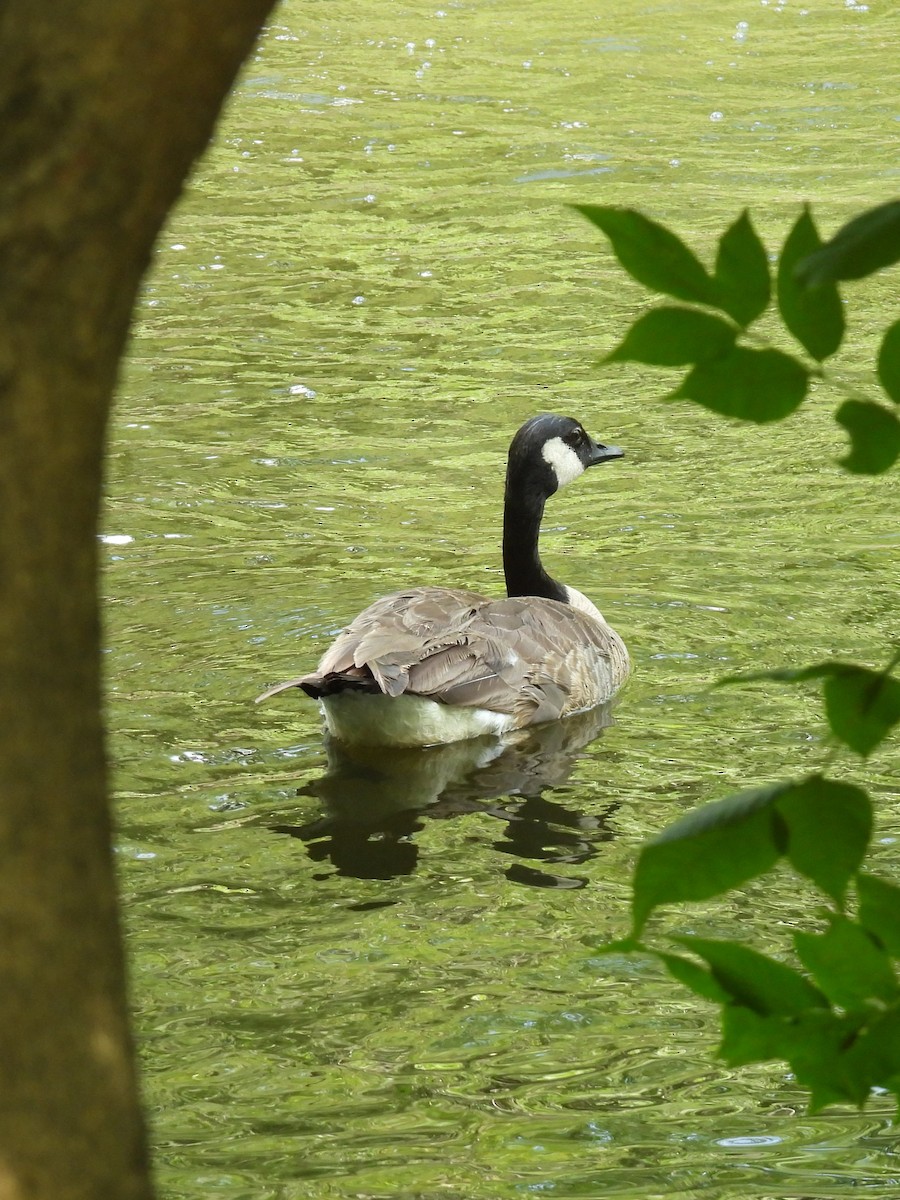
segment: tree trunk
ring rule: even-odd
[[[0,4],[0,808],[0,1200],[144,1199],[151,1192],[126,1007],[124,971],[111,850],[101,712],[96,538],[106,417],[135,296],[153,241],[194,159],[203,150],[224,97],[273,0],[3,0]]]

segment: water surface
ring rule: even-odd
[[[629,872],[641,841],[694,804],[822,764],[828,752],[817,698],[807,692],[708,690],[724,671],[847,656],[876,665],[896,630],[897,482],[841,475],[842,436],[827,418],[841,396],[823,385],[799,415],[778,428],[749,430],[664,401],[671,376],[596,365],[648,298],[618,272],[602,241],[567,205],[581,201],[635,205],[678,228],[703,255],[745,204],[773,247],[809,197],[825,230],[898,190],[897,11],[890,3],[572,4],[564,15],[530,0],[423,7],[283,3],[247,67],[210,150],[164,234],[141,304],[113,430],[105,530],[109,701],[137,1018],[163,1195],[206,1198],[614,1196],[824,1198],[898,1192],[900,1174],[888,1103],[806,1117],[802,1093],[778,1065],[729,1072],[713,1061],[714,1013],[639,960],[598,959],[593,946],[626,930]],[[610,725],[498,752],[487,744],[386,764],[343,760],[324,746],[315,707],[289,695],[258,709],[250,701],[267,684],[309,668],[335,631],[375,596],[405,583],[446,583],[500,594],[499,530],[504,449],[520,421],[546,408],[573,414],[628,455],[550,501],[542,546],[552,571],[592,597],[629,643],[636,670]],[[670,916],[670,929],[746,935],[772,951],[810,919],[812,897],[786,872],[723,903]],[[851,325],[842,376],[866,389],[878,332],[895,314],[895,279],[848,286]],[[879,799],[880,867],[892,871],[898,832],[896,762],[886,753],[863,770],[841,759],[835,772],[870,785]]]

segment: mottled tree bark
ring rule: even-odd
[[[192,163],[208,140],[217,112],[273,0],[266,0],[0,0],[0,1200],[130,1200],[151,1195],[126,1009],[124,972],[111,851],[101,713],[96,539],[105,422],[136,291],[157,233]]]

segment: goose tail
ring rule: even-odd
[[[313,699],[320,699],[347,691],[371,692],[379,692],[381,689],[371,673],[352,668],[348,671],[323,673],[315,672],[284,682],[272,686],[255,698],[255,703],[260,703],[291,688],[297,688]]]

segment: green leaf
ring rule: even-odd
[[[771,287],[769,267],[766,251],[751,223],[748,210],[744,211],[722,236],[719,242],[714,275],[719,306],[744,328],[765,311],[770,299]]]
[[[876,936],[890,954],[900,958],[900,887],[867,873],[860,873],[855,881],[859,905],[858,919],[868,931]]]
[[[746,791],[688,813],[643,848],[635,870],[633,885],[633,936],[637,937],[653,909],[663,904],[707,899],[725,892],[770,869],[781,854],[772,824],[771,807],[785,785],[777,784],[771,787]]]
[[[684,957],[656,951],[657,957],[661,960],[672,977],[698,995],[719,1004],[727,1003],[730,999],[729,993],[719,986],[710,972],[693,961]]]
[[[799,958],[831,1003],[847,1009],[862,1008],[874,1000],[889,1003],[896,1000],[900,991],[890,959],[861,926],[843,917],[835,917],[829,929],[820,935],[797,931],[793,937]]]
[[[779,262],[777,278],[778,303],[781,314],[788,329],[814,359],[821,362],[837,350],[842,340],[844,329],[843,308],[837,288],[833,283],[824,283],[811,287],[801,284],[795,275],[797,264],[822,245],[809,211],[806,207],[792,229],[784,245]]]
[[[841,1015],[832,1011],[810,1010],[793,1023],[793,1045],[790,1049],[787,1060],[799,1084],[810,1089],[810,1111],[815,1112],[831,1103],[849,1103],[862,1107],[871,1089],[867,1075],[847,1059],[846,1048],[854,1042],[860,1027],[861,1017],[855,1013]]]
[[[787,1061],[799,1082],[811,1091],[810,1110],[815,1111],[831,1103],[863,1103],[869,1089],[867,1084],[856,1079],[844,1060],[841,1049],[855,1034],[859,1021],[819,1008],[809,1009],[795,1017],[764,1016],[744,1007],[733,1005],[723,1010],[722,1039],[718,1054],[731,1066],[782,1059]]]
[[[677,366],[699,362],[728,351],[734,344],[737,330],[719,317],[699,310],[670,306],[663,306],[647,312],[634,323],[621,344],[607,356],[604,362],[623,361],[636,361],[652,365]]]
[[[900,404],[900,319],[888,328],[884,336],[879,352],[877,363],[877,373],[880,382],[885,391],[895,404]]]
[[[781,1059],[787,1060],[795,1044],[794,1028],[782,1017],[765,1016],[747,1007],[731,1004],[722,1011],[722,1038],[718,1051],[719,1056],[730,1066],[735,1067]]]
[[[797,682],[821,677],[827,674],[832,664],[824,663],[802,668],[776,668],[753,672],[744,672],[722,677],[712,686],[717,687],[771,680],[779,682]]]
[[[862,789],[815,775],[785,789],[778,797],[776,807],[787,828],[786,854],[793,867],[842,906],[850,876],[860,868],[871,835],[872,809],[868,795]]]
[[[872,1086],[880,1086],[900,1095],[900,1010],[895,1003],[886,1011],[874,1017],[863,1031],[848,1047],[843,1057],[843,1067],[847,1076],[858,1081],[858,1085],[863,1091],[863,1100]]]
[[[798,276],[806,287],[813,287],[829,282],[861,278],[900,260],[900,201],[893,200],[857,216],[841,228],[824,246],[812,253],[798,266]]]
[[[835,415],[836,421],[847,430],[851,438],[852,446],[850,453],[840,460],[840,465],[852,473],[874,475],[882,473],[892,467],[900,454],[900,422],[892,411],[877,403],[850,399],[842,404]]]
[[[795,411],[806,396],[808,384],[808,371],[798,360],[775,349],[757,349],[736,345],[729,353],[701,363],[694,367],[677,390],[670,394],[669,399],[690,399],[718,413],[761,424],[783,419]]]
[[[866,758],[887,736],[900,719],[900,681],[891,675],[850,664],[834,664],[824,686],[826,712],[832,732],[850,748]]]
[[[699,938],[691,935],[673,939],[708,963],[716,982],[732,997],[733,1001],[762,1015],[797,1015],[811,1008],[828,1008],[827,998],[798,971],[752,949],[739,942]]]
[[[715,288],[705,268],[688,248],[674,233],[635,210],[610,206],[575,205],[576,210],[582,213],[609,238],[620,264],[635,280],[655,290],[682,300],[715,304]]]
[[[725,677],[718,683],[722,686],[734,683],[753,682],[769,679],[786,682],[806,681],[815,678],[825,678],[824,692],[826,713],[832,732],[850,748],[865,757],[883,741],[900,719],[900,681],[887,672],[878,672],[851,663],[826,662],[795,670],[786,668]]]

